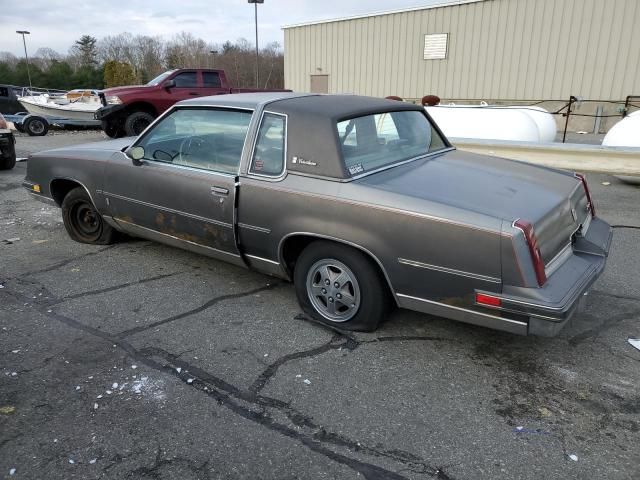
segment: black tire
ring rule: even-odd
[[[297,298],[303,310],[315,320],[339,330],[362,331],[374,331],[386,317],[391,307],[390,294],[385,280],[374,262],[361,251],[341,244],[327,241],[315,241],[305,248],[295,264],[294,273],[294,282]],[[329,275],[335,275],[322,294],[314,295],[310,292],[327,280],[317,269],[323,270],[326,266]],[[342,304],[336,299],[353,297],[355,308]],[[328,318],[331,314],[329,303],[335,304],[336,316],[343,315],[337,319]],[[341,278],[343,272],[347,281],[341,285],[337,283],[330,285],[331,281]],[[340,288],[333,288],[336,284]],[[338,310],[343,309],[342,314]]]
[[[16,156],[14,155],[12,156],[4,157],[0,157],[0,170],[10,170],[14,168],[16,164]]]
[[[22,122],[22,126],[25,132],[30,136],[44,136],[48,133],[49,127],[49,123],[45,119],[41,117],[34,116],[28,118]]]
[[[97,211],[85,189],[81,187],[77,187],[69,192],[64,198],[62,205],[62,213],[64,225],[67,232],[72,239],[80,243],[85,243],[99,245],[107,245],[113,243],[116,237],[116,231],[109,225],[104,220]]]
[[[138,111],[130,114],[127,118],[125,122],[125,131],[128,136],[137,136],[141,134],[153,121],[156,117],[146,112]]]
[[[119,138],[124,137],[126,133],[123,128],[114,122],[109,122],[103,120],[101,125],[103,130],[108,137],[113,138]]]

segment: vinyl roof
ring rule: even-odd
[[[374,12],[367,14],[356,15],[352,16],[329,19],[285,25],[280,28],[287,29],[305,26],[344,21],[359,19],[377,16],[425,10],[445,7],[462,5],[486,1],[488,0],[454,0],[450,1],[446,1],[438,4],[392,10]]]
[[[279,92],[265,92],[243,93],[199,97],[182,101],[177,104],[179,106],[217,106],[254,109],[262,105],[276,101],[291,98],[295,98],[308,95],[310,94],[283,91]]]

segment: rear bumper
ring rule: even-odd
[[[548,279],[544,286],[539,288],[524,288],[505,285],[501,296],[502,304],[500,310],[528,318],[528,334],[543,336],[556,336],[578,310],[582,298],[604,270],[612,238],[612,229],[608,224],[598,218],[594,218],[585,236],[578,237],[572,247],[573,253]]]

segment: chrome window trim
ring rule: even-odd
[[[246,176],[250,178],[256,178],[262,180],[275,181],[279,181],[286,177],[287,173],[288,136],[288,115],[283,113],[276,112],[268,110],[263,110],[260,116],[253,140]],[[276,175],[259,174],[251,171],[255,156],[255,152],[260,131],[266,114],[274,115],[284,117],[285,124],[284,127],[284,145],[282,171]]]
[[[197,220],[228,228],[232,228],[232,224],[231,224],[213,219],[199,216],[182,211],[169,208],[143,201],[104,191],[104,196],[109,197],[116,198],[163,211],[176,214]],[[126,222],[136,226],[137,224],[131,222]]]
[[[153,121],[136,139],[127,149],[137,146],[153,127],[162,120],[178,110],[187,110],[192,108],[199,109],[222,110],[234,110],[248,112],[252,114],[248,125],[239,162],[235,173],[223,172],[194,167],[189,167],[181,165],[174,165],[170,162],[164,162],[153,159],[143,159],[143,161],[153,162],[155,164],[161,164],[170,165],[177,167],[188,168],[200,172],[210,172],[234,177],[239,175],[242,162],[247,146],[247,142],[251,128],[251,122],[256,109],[245,107],[239,107],[219,105],[192,104],[186,105],[174,105]]]
[[[496,277],[488,276],[455,269],[424,263],[417,261],[402,258],[398,258],[398,263],[406,265],[430,270],[439,271],[445,273],[452,274],[488,282],[501,284],[502,280]]]

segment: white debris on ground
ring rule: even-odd
[[[100,407],[99,406],[98,403],[94,403],[93,407],[95,411],[96,410]]]
[[[9,475],[11,476],[15,475],[16,471],[16,468],[11,468],[9,471]]]
[[[569,456],[568,454],[568,458],[572,460],[572,461],[576,461],[577,463],[578,459],[578,456],[574,454],[570,454]]]
[[[306,385],[310,385],[311,383],[312,382],[308,379],[304,379],[304,381],[303,381]]]
[[[117,382],[115,382],[112,384],[112,388],[114,389],[117,389],[119,385]]]
[[[628,343],[638,350],[640,350],[640,339],[636,338],[628,338]]]
[[[181,367],[177,367],[176,370],[178,373],[181,373],[182,369]]]
[[[187,383],[190,384],[192,384],[194,380],[193,378],[189,378],[188,380],[187,378]]]
[[[89,464],[95,464],[97,461],[97,459],[91,459],[89,462]]]

